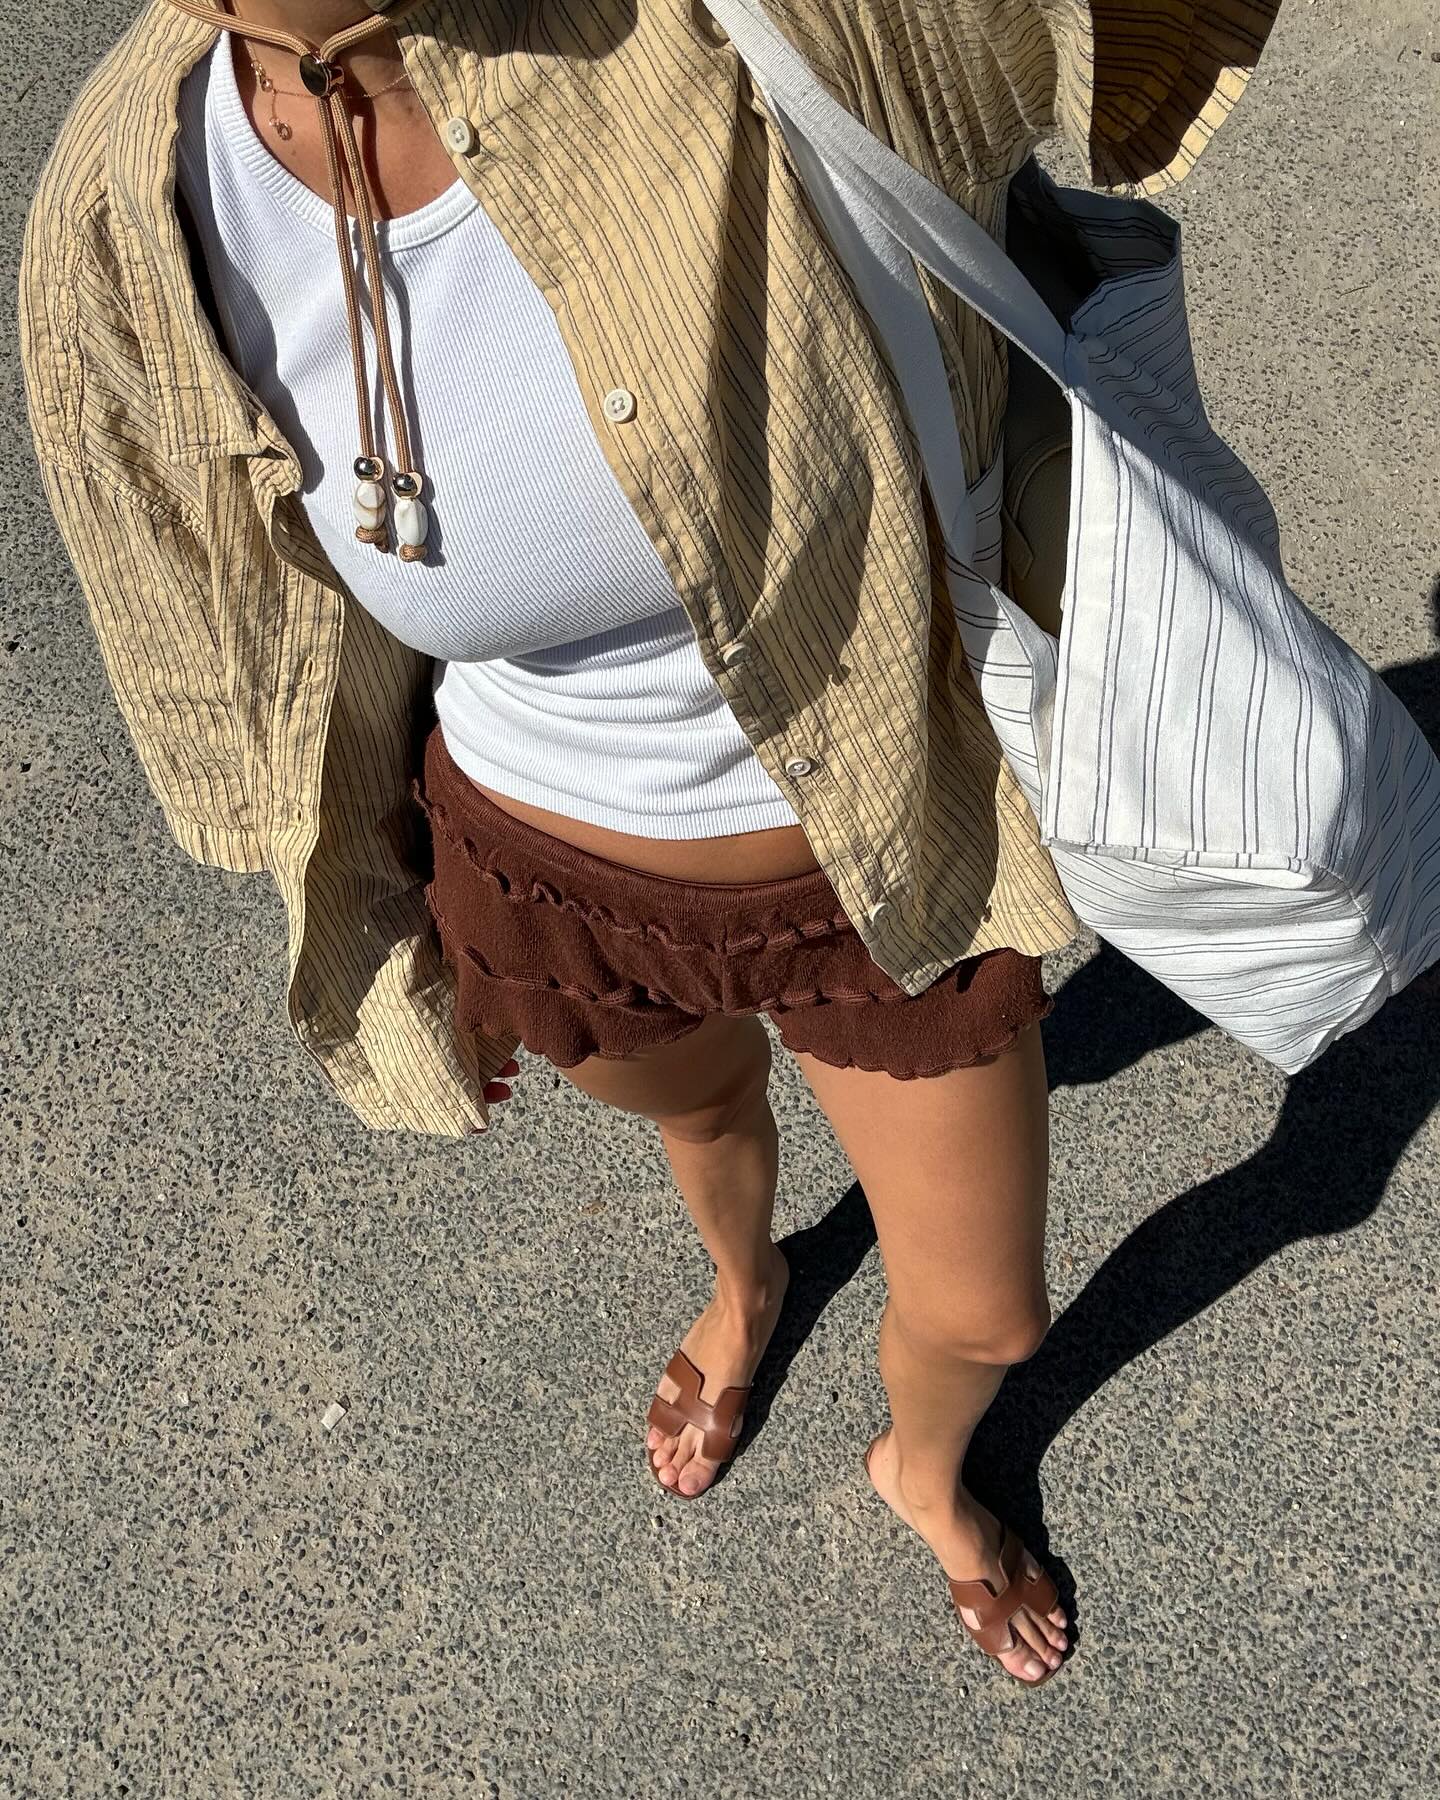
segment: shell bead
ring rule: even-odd
[[[369,471],[374,465],[373,459],[358,458],[355,466],[363,474],[354,491],[353,510],[356,525],[355,536],[360,542],[372,545],[383,551],[388,548],[389,537],[386,523],[387,503],[384,489],[379,479],[371,476]]]
[[[415,498],[401,497],[396,502],[393,515],[395,531],[402,544],[418,546],[425,544],[428,528],[428,517],[424,503]]]
[[[363,480],[357,484],[354,495],[354,516],[358,524],[374,527],[384,519],[387,504],[384,490],[379,481]]]

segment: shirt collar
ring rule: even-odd
[[[151,0],[115,46],[117,98],[108,136],[107,174],[118,249],[130,284],[142,357],[157,406],[157,426],[166,457],[175,464],[195,464],[228,456],[278,451],[294,462],[294,454],[264,406],[227,359],[195,290],[187,243],[174,203],[180,84],[221,35],[221,30],[160,0]],[[491,13],[495,0],[420,0],[393,27],[409,65],[434,80],[434,39],[455,41],[454,9]]]

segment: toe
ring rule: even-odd
[[[695,1456],[688,1461],[682,1470],[679,1481],[680,1490],[686,1494],[692,1496],[701,1492],[714,1480],[717,1465],[700,1456]]]
[[[671,1461],[677,1477],[682,1473],[694,1456],[699,1446],[699,1434],[687,1425],[681,1432],[675,1443]]]
[[[1063,1634],[1055,1633],[1048,1624],[1032,1615],[1026,1615],[1026,1621],[1030,1628],[1030,1640],[1036,1652],[1048,1668],[1058,1668],[1061,1664],[1066,1646]]]
[[[1046,1666],[1021,1635],[1016,1632],[1012,1620],[1011,1639],[1011,1648],[1000,1653],[999,1660],[1010,1674],[1026,1681],[1038,1681],[1046,1672]]]
[[[1057,1667],[1061,1659],[1059,1649],[1050,1642],[1043,1623],[1027,1610],[1020,1610],[1012,1620],[1012,1633],[1018,1635],[1021,1650],[1026,1648],[1047,1667]]]
[[[1051,1668],[1057,1667],[1061,1659],[1059,1653],[1045,1642],[1038,1625],[1024,1610],[1016,1613],[1010,1622],[1009,1647],[998,1653],[998,1659],[1010,1675],[1026,1681],[1037,1681]],[[972,1609],[960,1608],[961,1616],[972,1625],[978,1624],[978,1618]]]
[[[1023,1616],[1033,1624],[1034,1632],[1039,1634],[1035,1644],[1038,1649],[1052,1648],[1063,1651],[1067,1646],[1066,1615],[1058,1604],[1051,1612],[1043,1616],[1029,1609]],[[1038,1576],[1042,1572],[1034,1557],[1027,1551],[1024,1556],[1025,1573]]]

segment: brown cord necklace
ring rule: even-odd
[[[180,10],[211,25],[297,54],[303,89],[315,99],[325,149],[352,356],[361,448],[354,461],[356,538],[383,551],[389,548],[389,523],[393,523],[402,562],[424,561],[429,517],[421,493],[426,477],[414,465],[392,350],[374,222],[373,203],[343,95],[345,73],[336,58],[362,40],[385,28],[418,0],[365,0],[377,16],[342,29],[316,47],[297,34],[230,15],[200,0],[166,0]],[[395,439],[396,470],[389,476],[393,508],[385,493],[386,464],[375,443],[371,423],[363,337],[345,198],[345,177],[354,201],[372,302],[371,310],[383,383]]]

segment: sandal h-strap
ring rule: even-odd
[[[704,1375],[682,1350],[676,1349],[664,1372],[680,1390],[673,1401],[654,1394],[647,1416],[647,1423],[676,1438],[687,1424],[696,1428],[702,1433],[701,1456],[717,1465],[733,1457],[751,1386],[727,1386],[712,1403],[701,1400]],[[686,1500],[698,1498],[660,1481],[651,1456],[647,1451],[647,1462],[664,1492]]]
[[[1032,1576],[1024,1567],[1024,1545],[1008,1523],[1004,1523],[999,1561],[1006,1583],[998,1592],[985,1577],[959,1581],[947,1576],[948,1587],[962,1626],[986,1654],[995,1658],[1014,1649],[1029,1647],[1011,1623],[1016,1613],[1025,1609],[1044,1618],[1058,1605],[1058,1592],[1052,1577],[1042,1569]],[[1058,1669],[1047,1666],[1040,1677],[1013,1676],[1025,1688],[1042,1686]],[[962,1606],[975,1613],[978,1623],[972,1626],[959,1611]]]

